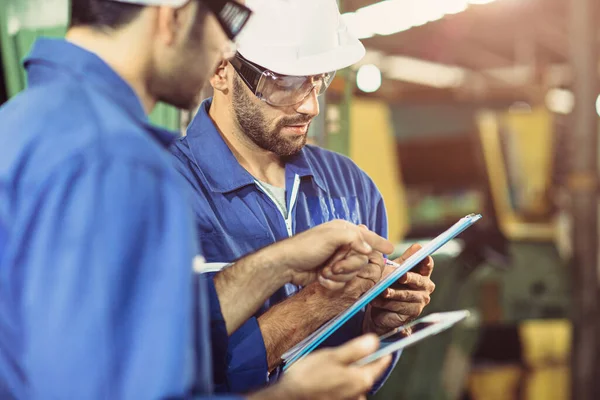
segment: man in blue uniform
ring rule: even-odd
[[[335,0],[293,0],[273,3],[268,0],[247,0],[247,6],[258,11],[240,37],[236,56],[218,67],[211,80],[215,96],[202,104],[185,137],[177,141],[171,149],[175,157],[175,164],[189,183],[199,236],[204,255],[216,270],[222,265],[262,247],[336,218],[363,225],[383,236],[387,236],[387,219],[382,196],[370,178],[346,157],[312,146],[305,146],[308,126],[319,111],[317,97],[327,89],[337,69],[345,68],[361,59],[365,51],[361,43],[349,34],[340,16]],[[315,284],[299,290],[299,286],[285,285],[230,340],[231,360],[228,378],[230,387],[237,391],[252,389],[277,374],[282,354],[328,320],[342,311],[381,278],[383,265],[374,262],[341,292],[333,296]],[[434,288],[430,278],[434,262],[428,258],[418,270],[403,277],[397,288],[390,290],[330,338],[329,345],[342,343],[365,332],[383,333],[401,325],[420,314]],[[297,248],[299,254],[307,249]]]
[[[141,399],[211,397],[215,380],[219,384],[227,368],[228,336],[250,317],[275,290],[287,283],[307,285],[318,277],[323,286],[335,288],[352,279],[375,252],[392,252],[392,245],[374,233],[345,221],[336,221],[261,250],[240,260],[212,280],[192,273],[192,261],[198,250],[181,176],[173,168],[166,148],[175,135],[150,125],[146,116],[159,100],[184,108],[192,107],[206,78],[251,13],[244,6],[229,0],[71,0],[72,19],[66,40],[39,39],[25,62],[30,87],[0,108],[0,399],[72,398],[77,399]],[[377,339],[367,336],[344,347],[317,354],[303,361],[279,384],[249,396],[254,399],[355,398],[364,394],[389,363],[388,359],[364,368],[348,367],[352,362],[376,349]]]

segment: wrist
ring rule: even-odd
[[[306,297],[306,304],[305,309],[311,312],[312,315],[321,316],[322,322],[324,322],[338,315],[355,302],[355,300],[347,296],[345,291],[332,291],[315,282],[305,287],[302,291]]]
[[[273,284],[279,288],[288,283],[292,282],[294,278],[294,271],[290,266],[288,262],[285,240],[266,247],[260,250],[252,256],[258,258],[253,264],[258,265],[258,271],[256,271],[262,278],[273,282]]]
[[[293,400],[298,398],[294,390],[291,390],[286,383],[284,379],[276,384],[253,394],[248,396],[248,400],[269,400],[288,399]]]

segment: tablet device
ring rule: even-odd
[[[459,310],[460,311],[434,313],[416,320],[385,335],[380,337],[380,346],[378,350],[373,353],[354,363],[354,365],[359,366],[365,365],[387,355],[403,349],[414,344],[448,329],[469,316],[469,311],[465,310]]]
[[[385,277],[369,290],[362,295],[355,303],[336,317],[325,324],[283,355],[282,358],[284,364],[283,369],[284,371],[295,362],[307,355],[325,340],[336,330],[358,312],[400,278],[427,257],[436,251],[449,241],[454,238],[481,218],[480,214],[470,214],[460,220],[450,228],[428,243],[402,263],[398,265],[394,271]]]

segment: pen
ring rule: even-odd
[[[385,264],[391,266],[395,267],[396,268],[400,267],[400,264],[397,263],[388,259],[385,259]]]

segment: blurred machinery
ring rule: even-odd
[[[463,235],[453,250],[438,254],[433,278],[438,286],[427,313],[465,307],[473,310],[474,317],[465,324],[406,351],[388,383],[375,399],[476,399],[583,400],[600,398],[600,322],[598,278],[597,175],[598,73],[597,19],[600,2],[589,0],[412,1],[388,0],[381,2],[382,18],[374,10],[375,0],[341,0],[340,6],[350,24],[371,13],[375,22],[362,32],[368,55],[358,66],[339,72],[326,95],[319,99],[322,113],[312,124],[309,134],[311,142],[349,156],[371,175],[384,195],[390,218],[390,237],[400,243],[399,250],[409,241],[427,240],[467,213],[482,212],[484,219]],[[19,64],[37,35],[63,36],[65,29],[67,0],[5,0],[0,17],[0,53],[4,80],[0,79],[0,103],[26,86]],[[173,130],[184,129],[194,111],[182,112],[160,104],[150,119]],[[376,66],[381,72],[381,87],[372,93],[361,92],[354,83],[359,65]],[[388,7],[401,7],[403,12],[390,13]],[[454,10],[448,9],[450,3],[461,6]],[[434,10],[444,5],[446,14]]]

